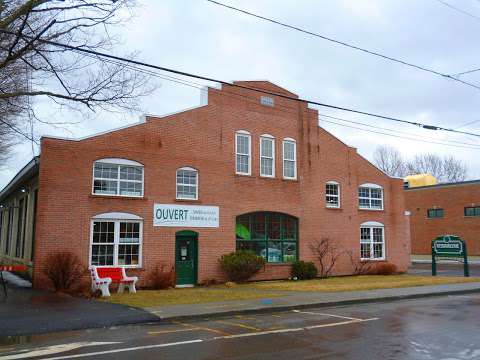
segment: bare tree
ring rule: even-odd
[[[316,256],[319,263],[319,269],[318,273],[320,278],[325,278],[330,276],[336,263],[340,256],[341,256],[345,253],[336,247],[329,237],[324,237],[310,245],[310,249]]]
[[[404,177],[408,175],[423,174],[430,174],[436,177],[439,182],[456,182],[465,180],[468,176],[468,172],[466,164],[452,156],[442,157],[438,155],[430,153],[420,154],[415,155],[412,159],[406,160],[402,157],[401,153],[395,148],[390,146],[383,145],[377,147],[373,155],[373,160],[376,166],[390,176]]]
[[[373,267],[371,263],[365,261],[361,261],[357,253],[352,251],[353,250],[347,250],[346,253],[349,257],[352,267],[353,271],[352,272],[353,275],[365,275],[370,273]]]
[[[373,155],[373,160],[376,166],[390,176],[401,177],[405,176],[406,171],[404,162],[400,152],[395,148],[391,146],[386,145],[382,145],[377,147]]]
[[[468,174],[466,165],[462,161],[451,156],[445,157],[443,158],[434,154],[428,153],[426,154],[421,154],[417,155],[411,160],[407,162],[406,167],[409,174],[418,174],[427,173],[433,175],[440,182],[454,182],[466,180]]]
[[[34,111],[34,98],[49,98],[53,105],[64,106],[81,111],[103,109],[116,110],[120,109],[137,110],[139,97],[148,94],[153,88],[147,85],[148,76],[124,63],[104,59],[98,55],[87,54],[48,44],[44,41],[55,41],[96,51],[113,51],[119,43],[119,39],[109,34],[109,29],[130,17],[130,11],[135,4],[133,0],[0,0],[0,122],[4,127],[0,135],[0,143],[4,142],[7,136],[14,134],[33,140],[30,121],[46,121],[38,119]],[[127,54],[126,58],[134,55]]]

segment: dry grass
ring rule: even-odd
[[[182,304],[193,304],[235,300],[244,300],[264,298],[280,297],[285,294],[277,292],[261,291],[257,291],[250,289],[242,289],[236,288],[232,289],[224,287],[208,288],[188,288],[178,289],[156,290],[140,290],[135,294],[130,294],[126,293],[122,294],[112,293],[111,298],[103,298],[101,300],[119,304],[142,308],[149,307],[164,306]]]
[[[285,296],[294,291],[317,292],[331,292],[354,291],[433,285],[439,285],[470,282],[480,282],[480,278],[445,277],[405,275],[371,275],[336,277],[299,281],[273,281],[255,282],[238,285],[232,289],[223,285],[219,285],[203,288],[189,288],[158,290],[141,290],[134,294],[117,294],[112,292],[112,297],[100,300],[130,306],[143,308],[184,304],[194,304],[238,300],[244,300],[279,297]]]
[[[299,281],[278,281],[258,282],[244,285],[242,286],[252,287],[256,289],[265,290],[300,291],[334,292],[351,291],[372,290],[376,289],[409,287],[431,285],[438,285],[471,282],[479,282],[480,278],[448,277],[440,277],[407,275],[368,275],[356,276],[332,277],[325,279],[319,279]]]

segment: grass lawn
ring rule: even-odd
[[[184,288],[161,290],[140,290],[135,294],[123,293],[125,294],[119,294],[112,292],[111,298],[103,298],[100,300],[136,307],[145,307],[164,306],[180,304],[189,304],[206,303],[219,301],[238,300],[244,300],[264,298],[280,297],[285,295],[279,292],[273,292],[266,290],[254,290],[247,288],[242,288],[238,287],[232,288],[228,288],[224,286],[217,286],[206,288]]]
[[[267,290],[298,291],[340,292],[345,291],[352,291],[369,290],[389,288],[397,288],[418,286],[431,285],[436,285],[471,282],[480,282],[480,278],[450,277],[440,277],[408,275],[404,274],[402,275],[386,275],[388,276],[376,275],[348,276],[340,277],[333,277],[325,279],[320,279],[297,281],[276,281],[258,282],[242,285],[240,286],[251,287],[256,289]]]
[[[432,285],[472,282],[480,282],[480,278],[415,276],[416,275],[403,275],[392,275],[386,276],[372,275],[333,277],[326,279],[319,279],[299,281],[273,281],[255,282],[238,285],[232,289],[222,285],[218,285],[210,287],[185,288],[162,290],[140,290],[135,294],[119,294],[112,292],[112,297],[100,300],[136,307],[151,307],[181,304],[190,304],[207,303],[220,301],[241,300],[281,297],[293,291],[306,291],[331,292],[354,291]]]

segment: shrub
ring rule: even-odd
[[[397,273],[397,268],[395,264],[394,264],[386,262],[382,263],[379,263],[374,265],[369,269],[368,274],[371,275],[391,275]]]
[[[250,251],[237,251],[222,256],[219,260],[221,270],[224,272],[229,281],[238,282],[245,282],[261,270],[265,265],[265,259]]]
[[[82,266],[78,257],[70,252],[59,252],[48,255],[46,262],[46,266],[43,271],[47,278],[51,281],[55,291],[67,291],[71,290],[72,286],[79,286],[81,277],[86,273],[86,269]]]
[[[295,277],[301,280],[312,279],[316,278],[318,271],[316,266],[315,266],[313,262],[297,261],[292,264],[291,274],[293,279]]]
[[[169,269],[164,264],[160,264],[155,267],[155,269],[149,274],[148,278],[150,286],[154,289],[166,289],[174,286],[175,282],[175,273],[173,267]]]

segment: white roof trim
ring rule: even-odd
[[[358,186],[360,187],[364,187],[375,188],[382,189],[384,188],[380,185],[372,183],[365,183]]]
[[[380,223],[381,222],[372,221],[368,221],[363,223],[359,226],[369,226],[384,227],[384,224]]]
[[[136,161],[120,158],[101,158],[103,159],[99,159],[95,160],[95,164],[97,162],[113,164],[128,165],[137,166],[141,166],[143,167],[144,165]]]
[[[119,220],[143,220],[143,218],[139,216],[133,214],[120,212],[109,212],[111,213],[106,213],[98,214],[92,217],[92,219],[100,219]]]

